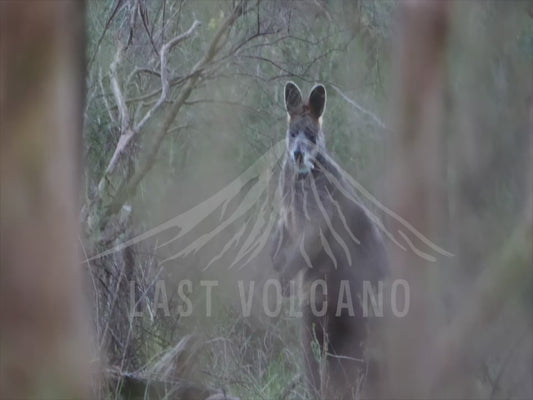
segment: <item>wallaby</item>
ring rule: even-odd
[[[324,85],[316,85],[311,91],[308,99],[305,103],[300,90],[292,81],[285,85],[285,103],[289,118],[287,134],[287,151],[280,177],[281,206],[279,223],[273,238],[271,253],[274,268],[279,274],[285,294],[289,283],[301,272],[304,298],[302,303],[303,325],[303,349],[307,382],[312,396],[329,400],[338,399],[355,399],[361,386],[366,366],[364,348],[367,331],[366,320],[362,312],[360,298],[364,281],[376,282],[384,277],[388,268],[386,253],[379,231],[336,165],[327,154],[321,120],[326,104],[326,91]]]

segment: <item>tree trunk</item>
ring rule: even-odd
[[[78,208],[83,89],[84,23],[82,2],[74,1],[9,1],[0,3],[1,73],[1,120],[0,148],[1,218],[0,226],[1,264],[0,297],[1,355],[0,398],[89,398],[88,367],[89,362],[88,341],[83,301],[81,265],[78,255]]]

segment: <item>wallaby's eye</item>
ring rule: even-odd
[[[309,129],[306,129],[305,131],[305,135],[307,139],[308,140],[314,144],[316,144],[316,137],[314,133]]]
[[[297,132],[295,130],[291,130],[290,132],[290,136],[294,138],[295,137],[297,136]]]

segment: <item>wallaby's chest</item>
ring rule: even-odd
[[[311,176],[301,179],[294,179],[286,183],[283,191],[284,205],[284,213],[285,225],[294,240],[295,239],[323,227],[327,227],[330,223],[336,211],[336,201],[334,197],[336,191],[334,187],[328,183],[324,176]]]

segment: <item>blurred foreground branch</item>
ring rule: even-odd
[[[83,91],[84,18],[82,2],[9,1],[0,3],[1,72],[0,167],[1,202],[0,239],[1,268],[0,289],[0,397],[4,399],[27,398],[89,398],[91,383],[89,372],[90,353],[78,252],[78,204]]]

